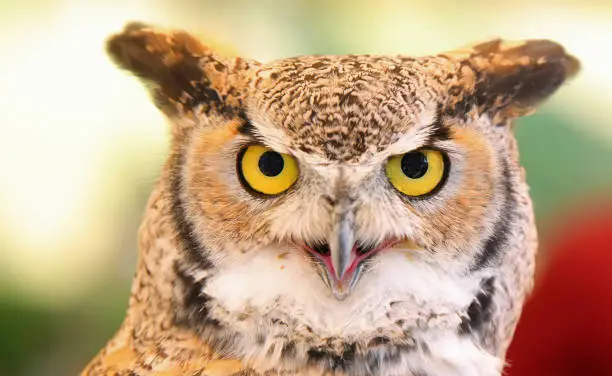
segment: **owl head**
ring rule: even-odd
[[[461,50],[424,57],[358,55],[293,57],[266,63],[220,56],[190,34],[133,23],[108,40],[108,52],[117,64],[145,81],[156,106],[170,119],[172,130],[171,153],[160,184],[168,205],[163,214],[173,230],[172,262],[152,275],[160,289],[171,287],[174,322],[196,332],[221,353],[237,357],[261,371],[291,372],[306,367],[321,371],[361,375],[498,375],[526,293],[531,288],[536,240],[532,209],[514,138],[512,120],[530,113],[578,71],[579,62],[551,40],[530,40],[514,43],[494,40]]]

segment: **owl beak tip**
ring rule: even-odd
[[[332,293],[335,298],[339,301],[345,300],[351,292],[351,288],[345,284],[344,284],[340,282],[338,283],[332,283]]]

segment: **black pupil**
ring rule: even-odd
[[[265,175],[269,177],[273,177],[279,175],[283,171],[284,165],[284,161],[282,157],[279,153],[272,151],[267,151],[262,154],[259,160],[258,165],[261,172]]]
[[[401,168],[404,174],[408,177],[412,179],[416,179],[420,178],[425,175],[428,169],[428,161],[426,156],[422,152],[416,151],[411,152],[407,153],[402,157],[401,164]]]

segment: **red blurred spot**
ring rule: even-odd
[[[573,213],[565,219],[563,225],[558,228],[547,248],[551,258],[536,286],[534,293],[526,305],[513,342],[508,353],[509,365],[504,373],[509,376],[612,376],[612,202]]]

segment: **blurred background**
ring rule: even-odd
[[[204,36],[221,49],[264,61],[295,54],[356,53],[425,54],[434,53],[499,36],[506,38],[551,38],[562,43],[584,63],[580,76],[566,86],[536,114],[520,121],[517,127],[522,162],[527,170],[545,254],[558,222],[566,220],[574,208],[612,198],[612,4],[609,0],[592,1],[578,0],[555,1],[533,0],[493,1],[485,0],[371,1],[339,0],[291,1],[51,0],[0,2],[0,376],[75,375],[121,324],[137,256],[136,233],[148,195],[167,150],[168,126],[137,81],[115,69],[103,52],[104,39],[132,19],[188,30]]]

